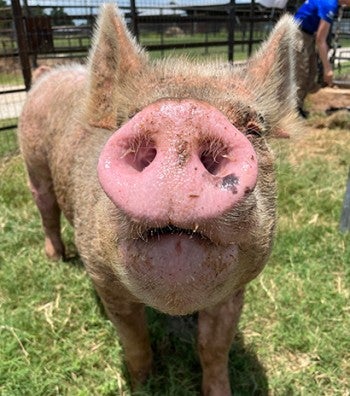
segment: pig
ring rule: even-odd
[[[228,372],[228,356],[242,308],[245,286],[263,270],[271,251],[276,221],[276,192],[273,155],[269,145],[271,139],[293,132],[297,125],[294,72],[294,46],[298,29],[290,15],[283,16],[260,49],[245,65],[237,67],[218,61],[195,61],[187,58],[152,60],[133,38],[116,6],[109,4],[102,7],[87,65],[69,65],[41,71],[27,98],[19,123],[19,141],[28,174],[30,188],[41,216],[45,237],[45,252],[49,259],[64,259],[66,254],[60,231],[61,211],[73,226],[77,250],[111,321],[116,326],[133,387],[145,382],[151,371],[152,355],[145,313],[145,305],[170,315],[198,314],[197,345],[202,371],[202,394],[223,396],[231,394]]]

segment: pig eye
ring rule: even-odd
[[[260,127],[254,123],[251,122],[247,124],[246,131],[246,135],[249,136],[258,137],[258,138],[262,137],[262,131]]]
[[[259,122],[263,124],[264,122],[265,124],[265,119],[263,115],[260,113],[258,115]]]

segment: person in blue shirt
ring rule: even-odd
[[[307,0],[299,7],[294,16],[295,20],[299,23],[300,29],[300,36],[297,43],[296,72],[296,76],[298,88],[298,105],[301,115],[305,116],[306,114],[303,110],[303,103],[307,93],[313,90],[316,84],[317,66],[317,53],[322,63],[323,69],[323,80],[326,85],[332,85],[333,79],[333,72],[331,64],[328,58],[328,54],[329,48],[327,42],[327,38],[329,34],[333,20],[337,13],[338,6],[350,6],[350,0]]]

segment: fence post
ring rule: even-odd
[[[18,50],[22,71],[25,87],[27,91],[30,89],[31,83],[31,71],[29,55],[28,51],[28,47],[26,39],[21,6],[19,0],[11,0],[11,4],[16,33],[17,39]]]
[[[135,0],[131,0],[130,3],[131,18],[132,26],[132,31],[137,41],[139,42],[139,33],[137,15],[137,11],[136,4]]]
[[[349,169],[348,179],[347,182],[346,191],[344,197],[343,207],[339,227],[341,232],[346,233],[344,232],[350,231],[350,167]]]
[[[233,64],[234,54],[234,40],[235,10],[235,0],[230,0],[228,18],[228,61]]]
[[[254,24],[253,20],[254,16],[255,0],[252,0],[251,3],[250,13],[249,30],[249,36],[248,53],[248,57],[250,57],[252,53],[253,46],[252,42],[254,37]]]

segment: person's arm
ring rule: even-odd
[[[322,63],[323,67],[323,76],[324,82],[328,85],[332,85],[333,79],[333,70],[328,58],[328,50],[329,50],[327,42],[328,33],[329,33],[331,25],[330,23],[326,21],[321,19],[319,25],[318,29],[316,33],[316,44],[318,49],[318,53]]]

